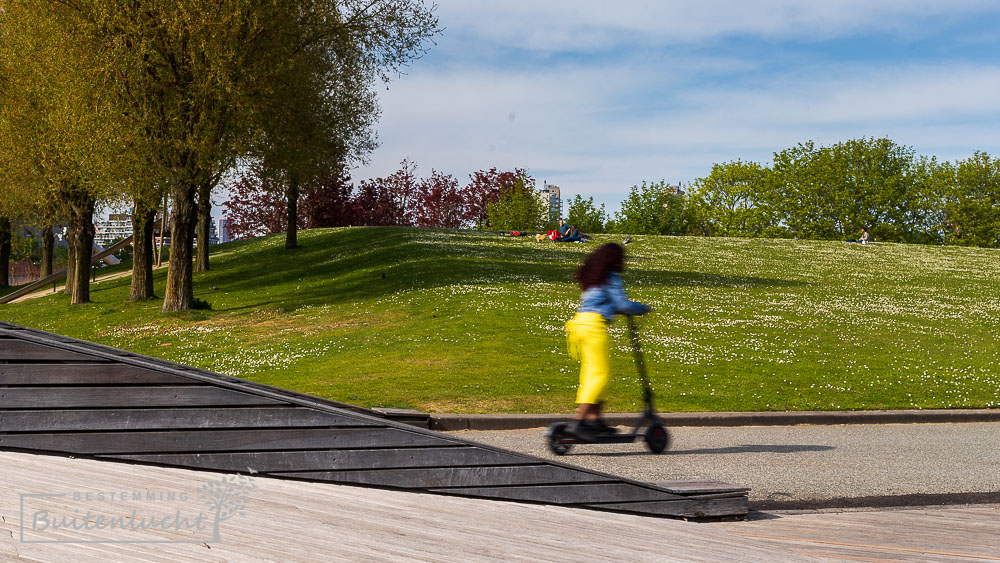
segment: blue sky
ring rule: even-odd
[[[464,184],[470,172],[495,166],[502,169],[527,168],[536,179],[562,186],[564,197],[579,193],[615,210],[631,186],[646,181],[688,182],[708,174],[713,163],[740,159],[768,163],[774,152],[810,139],[822,145],[863,136],[887,136],[921,154],[951,160],[966,158],[978,149],[996,155],[1000,137],[1000,2],[971,1],[781,0],[622,1],[440,0],[436,11],[445,30],[430,51],[381,91],[380,147],[351,175],[356,180],[392,173],[404,157],[416,161],[423,176],[434,169],[455,175]]]

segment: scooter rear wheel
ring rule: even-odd
[[[666,450],[669,446],[671,441],[669,431],[660,424],[657,423],[650,426],[647,430],[644,437],[647,447],[652,453],[659,454]]]
[[[549,448],[554,454],[562,456],[569,452],[572,447],[572,443],[568,443],[565,441],[573,437],[566,431],[565,426],[557,426],[551,430],[548,436],[548,444]]]

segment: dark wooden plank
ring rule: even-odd
[[[666,483],[670,491],[547,463],[529,456],[464,445],[445,437],[382,426],[378,421],[308,408],[320,405],[349,409],[354,407],[212,374],[54,335],[43,344],[3,336],[16,331],[0,331],[0,447],[96,455],[100,458],[266,474],[323,481],[395,487],[471,497],[559,504],[652,515],[707,519],[745,516],[749,507],[744,489],[720,483],[698,482]],[[129,357],[151,362],[144,368],[125,363]],[[82,346],[83,353],[61,349],[66,342]],[[269,399],[252,393],[255,388],[278,397]],[[169,371],[192,373],[191,379]],[[236,384],[243,392],[225,385]],[[293,407],[285,398],[302,406]],[[271,408],[245,408],[257,405]]]
[[[709,519],[714,518],[743,517],[747,515],[749,506],[747,497],[730,497],[715,499],[684,499],[660,502],[615,502],[588,504],[587,507],[607,510],[624,511],[637,513],[686,518],[702,518]]]
[[[107,385],[151,384],[202,384],[197,380],[120,363],[82,363],[78,364],[0,364],[0,385],[64,385],[68,384]]]
[[[331,451],[308,451],[184,454],[128,454],[100,456],[110,458],[198,468],[229,470],[246,472],[250,470],[261,473],[280,472],[419,467],[440,467],[474,465],[505,465],[537,461],[537,459],[472,447],[456,447],[397,449],[370,449]]]
[[[97,361],[95,357],[18,339],[2,339],[0,343],[0,361]]]
[[[448,489],[442,488],[430,488],[429,491],[476,497],[482,497],[541,502],[556,504],[587,504],[605,502],[651,501],[682,499],[682,496],[629,483],[585,483],[577,484],[528,486],[500,487],[477,487]]]
[[[182,429],[295,427],[318,426],[376,426],[377,422],[358,417],[353,417],[297,407],[274,407],[252,408],[233,407],[229,408],[143,409],[87,410],[42,410],[0,411],[0,432],[45,432],[68,431]]]
[[[206,385],[198,386],[126,387],[16,387],[0,388],[0,409],[54,408],[137,407],[196,406],[279,405],[287,403],[233,390]]]
[[[130,359],[139,361],[153,370],[160,368],[165,372],[173,373],[177,371],[190,373],[190,379],[206,384],[230,388],[234,387],[248,393],[259,391],[282,402],[289,401],[302,406],[314,406],[333,407],[385,419],[385,416],[369,409],[291,391],[195,368],[139,354],[120,350],[90,342],[82,341],[55,334],[46,333],[13,325],[6,325],[14,328],[10,329],[0,328],[0,341],[5,340],[4,336],[9,335],[21,339],[20,332],[44,339],[44,343],[57,348],[65,344],[71,344],[93,352],[93,361],[108,361],[112,364],[127,364],[123,359]],[[423,427],[423,423],[412,421],[413,424]]]
[[[436,436],[388,428],[368,428],[223,430],[183,430],[161,431],[53,433],[39,434],[29,433],[0,435],[0,448],[21,448],[87,454],[158,453],[203,451],[210,452],[271,450],[364,448],[369,447],[416,447],[446,444],[445,440]]]
[[[287,401],[293,402],[301,406],[318,406],[338,408],[384,419],[385,416],[369,409],[291,391],[170,362],[160,359],[115,349],[93,343],[72,339],[54,334],[45,333],[11,325],[17,330],[0,329],[0,341],[9,340],[3,338],[4,334],[15,334],[19,332],[25,332],[46,338],[46,343],[56,347],[67,343],[94,350],[93,362],[108,359],[110,365],[132,365],[118,360],[126,358],[138,360],[155,371],[159,368],[171,373],[178,371],[190,373],[190,378],[185,377],[183,373],[177,376],[185,380],[189,379],[199,383],[228,388],[235,388],[253,394],[258,390],[283,404]],[[109,359],[100,354],[111,354],[115,357]],[[424,427],[423,423],[412,422],[416,426]]]
[[[537,464],[539,465],[469,467],[449,467],[428,469],[420,468],[358,471],[332,471],[308,472],[289,474],[276,472],[272,474],[335,482],[411,488],[522,485],[608,481],[607,477],[557,466]]]
[[[651,484],[668,491],[686,495],[696,494],[735,493],[745,493],[751,490],[747,487],[742,487],[718,481],[708,480],[703,480],[683,481],[676,480],[672,481],[666,481],[652,482]]]

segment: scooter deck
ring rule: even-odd
[[[596,436],[591,439],[586,439],[573,435],[567,435],[568,440],[564,440],[565,443],[586,444],[612,444],[631,443],[642,436],[638,434],[615,434],[613,435],[608,435]]]

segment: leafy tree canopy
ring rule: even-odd
[[[514,180],[513,185],[501,187],[497,201],[488,204],[487,211],[487,221],[490,228],[502,230],[535,230],[542,229],[548,221],[548,202],[542,198],[540,191],[535,188],[535,180],[526,174],[521,173]]]
[[[588,233],[604,233],[608,219],[604,203],[598,209],[594,204],[593,197],[590,197],[585,200],[580,194],[576,194],[573,199],[569,202],[567,219],[569,223],[577,227],[581,232]]]

